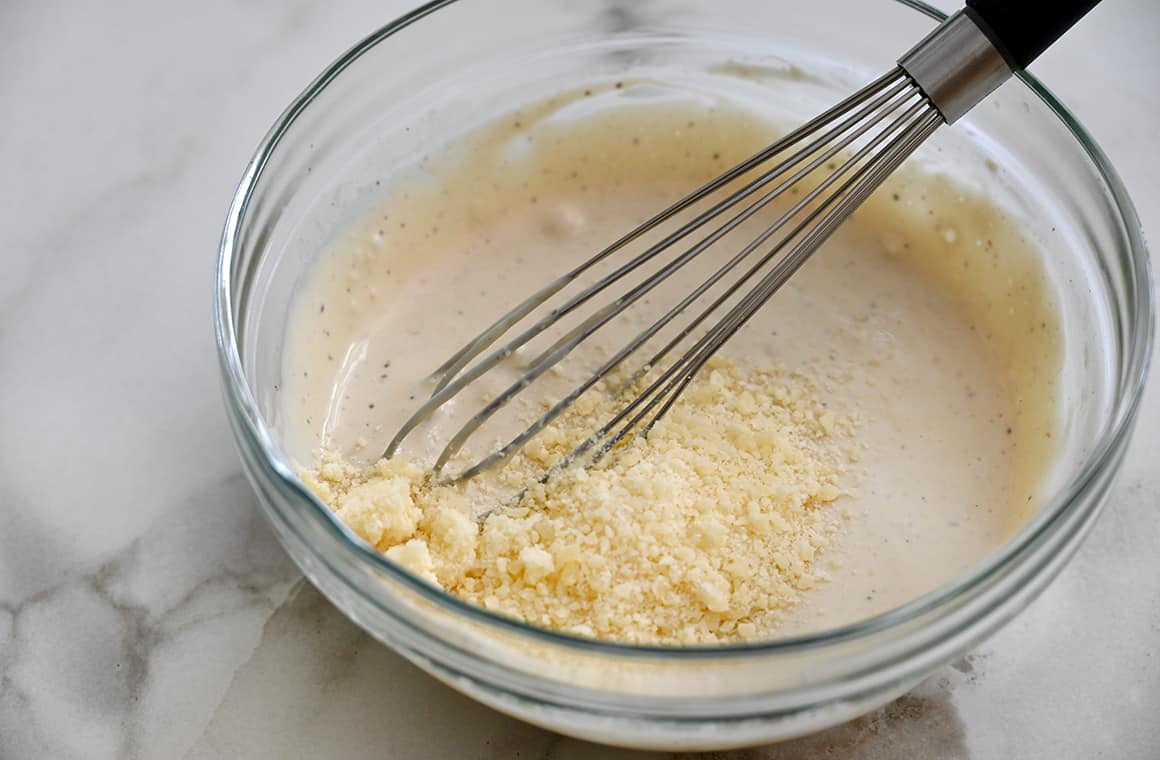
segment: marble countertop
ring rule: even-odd
[[[295,0],[209,0],[195,4],[50,1],[0,4],[0,448],[0,759],[58,758],[654,758],[565,739],[498,715],[446,689],[367,637],[307,585],[273,539],[242,476],[220,403],[210,317],[211,282],[221,224],[240,170],[272,120],[304,84],[349,44],[404,10],[408,0],[361,0],[332,4]],[[1106,511],[1074,561],[1029,609],[971,655],[881,711],[814,737],[723,757],[1160,758],[1160,376],[1152,376],[1134,443]],[[1034,69],[1083,120],[1117,166],[1136,201],[1147,234],[1160,237],[1160,18],[1156,0],[1106,0],[1062,46],[1046,54]]]

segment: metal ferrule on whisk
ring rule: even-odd
[[[968,8],[954,14],[897,61],[899,65],[923,91],[948,123],[954,123],[1011,76],[1012,71],[1003,54],[992,41],[982,21]]]

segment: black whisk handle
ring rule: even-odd
[[[1025,68],[1099,2],[1099,0],[966,0],[966,12],[987,36],[1014,70]]]

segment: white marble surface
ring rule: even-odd
[[[528,758],[645,757],[563,739],[500,716],[447,690],[365,636],[302,582],[261,519],[239,470],[221,408],[211,332],[210,289],[220,225],[241,168],[268,125],[299,88],[350,43],[404,9],[408,0],[367,0],[329,4],[298,0],[210,0],[193,4],[0,0],[0,492],[0,758]],[[1160,750],[1160,378],[1153,377],[1132,451],[1104,516],[1074,562],[1033,606],[969,658],[886,710],[816,737],[728,757],[1158,758]],[[1106,0],[1062,47],[1048,53],[1035,69],[1083,119],[1122,173],[1153,239],[1160,235],[1160,7],[1154,0]]]

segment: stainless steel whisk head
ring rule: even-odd
[[[432,374],[433,393],[396,433],[383,455],[393,457],[409,434],[477,380],[569,316],[580,321],[525,364],[524,374],[485,404],[448,441],[432,467],[441,482],[461,482],[506,459],[567,410],[583,394],[631,360],[664,330],[675,334],[638,364],[632,378],[644,378],[645,387],[556,465],[558,469],[586,455],[595,460],[629,436],[647,432],[669,410],[710,357],[754,315],[832,233],[938,126],[958,119],[1018,69],[1026,65],[1095,4],[1096,0],[1065,0],[1046,8],[1011,7],[1000,0],[968,0],[967,8],[948,19],[903,57],[893,70],[641,224],[586,261],[529,296],[460,349]],[[775,200],[790,204],[700,283],[629,340],[521,432],[478,461],[449,476],[443,470],[479,428],[590,337],[764,209],[776,211]],[[661,238],[567,298],[562,291],[642,238],[654,234]],[[607,292],[644,270],[648,276],[610,296]],[[492,346],[525,319],[532,323],[493,350]]]

